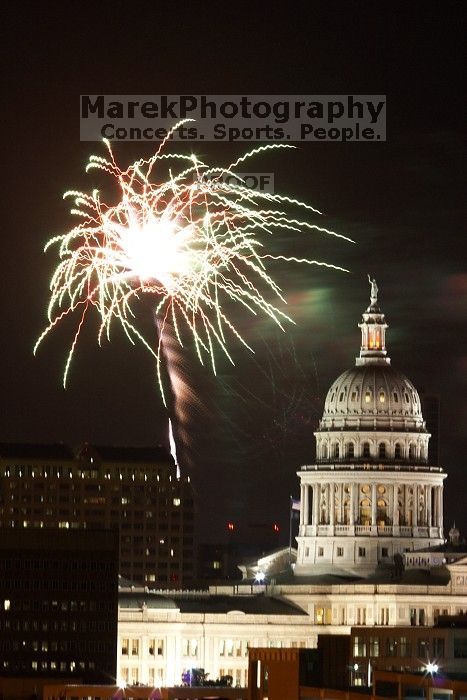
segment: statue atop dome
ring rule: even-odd
[[[368,278],[371,289],[370,292],[370,298],[371,306],[376,306],[377,304],[378,287],[375,279],[371,279],[370,275],[368,273]]]

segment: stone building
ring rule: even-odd
[[[419,395],[411,381],[391,366],[386,347],[386,321],[378,303],[374,282],[370,302],[359,325],[361,332],[361,348],[354,367],[341,374],[333,383],[327,394],[323,415],[316,433],[316,463],[302,467],[298,473],[301,490],[301,505],[297,560],[295,575],[300,576],[319,573],[339,573],[354,575],[367,575],[375,572],[379,567],[393,564],[394,555],[443,544],[443,482],[446,476],[442,468],[428,464],[428,445],[430,437],[422,415]]]
[[[446,475],[440,466],[428,464],[429,439],[417,391],[408,378],[391,367],[385,340],[387,324],[378,303],[376,284],[373,280],[370,301],[360,325],[363,340],[356,366],[338,377],[327,394],[322,420],[316,433],[317,451],[316,464],[300,468],[301,506],[297,550],[280,549],[240,567],[245,580],[237,584],[212,587],[207,592],[133,592],[131,602],[125,590],[120,591],[118,670],[128,681],[165,685],[179,683],[182,672],[192,667],[203,667],[213,679],[226,672],[233,676],[235,683],[243,684],[248,670],[247,647],[292,648],[317,647],[319,634],[350,635],[352,626],[375,628],[426,628],[435,625],[442,616],[467,615],[467,556],[442,555],[444,544],[443,515],[443,485]]]

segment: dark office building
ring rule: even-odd
[[[162,446],[132,448],[86,445],[75,453],[65,445],[38,445],[0,444],[0,527],[17,529],[54,528],[69,530],[105,528],[118,530],[120,534],[119,544],[120,572],[124,577],[141,585],[176,588],[189,586],[194,581],[194,510],[192,485],[187,477],[177,478],[176,467],[170,454]]]
[[[114,531],[81,531],[34,529],[0,530],[0,693],[5,697],[22,694],[18,690],[29,679],[31,692],[37,694],[46,679],[65,678],[84,682],[115,683],[118,604],[118,533]]]

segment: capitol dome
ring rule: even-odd
[[[429,436],[422,414],[420,398],[412,382],[402,373],[393,368],[385,346],[386,320],[378,304],[376,284],[373,279],[370,304],[363,314],[361,324],[361,344],[359,356],[355,359],[355,366],[341,374],[332,384],[327,394],[323,415],[316,433],[317,461],[330,461],[347,457],[379,460],[392,458],[410,460],[418,463],[427,461]]]
[[[329,389],[325,403],[323,417],[320,424],[320,430],[352,427],[369,428],[396,428],[400,430],[425,430],[421,409],[420,398],[412,382],[400,372],[395,370],[388,364],[363,364],[346,371],[337,378]]]
[[[443,544],[443,506],[442,501],[444,473],[441,467],[429,464],[428,455],[429,435],[422,414],[420,398],[412,382],[403,374],[391,366],[385,344],[386,320],[378,304],[376,281],[371,279],[370,303],[362,315],[360,352],[353,368],[342,373],[332,384],[327,394],[322,418],[316,431],[316,464],[303,465],[298,473],[301,486],[297,558],[294,572],[296,576],[337,573],[368,576],[379,568],[391,566],[395,556],[404,552]]]

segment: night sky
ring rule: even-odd
[[[83,175],[90,153],[102,153],[102,145],[79,141],[79,94],[303,94],[387,94],[387,141],[383,143],[299,143],[297,150],[269,153],[256,164],[259,171],[275,173],[275,190],[309,201],[326,214],[319,223],[353,237],[355,245],[309,233],[278,236],[273,245],[276,252],[318,258],[349,269],[350,273],[281,264],[272,271],[288,299],[287,313],[297,322],[282,333],[269,321],[234,310],[236,324],[255,350],[254,356],[232,341],[235,368],[219,357],[219,376],[200,366],[191,347],[184,348],[184,369],[196,398],[186,430],[190,444],[180,444],[182,468],[192,476],[198,495],[201,539],[223,540],[226,522],[280,522],[287,539],[288,495],[298,495],[297,467],[314,459],[314,432],[329,384],[355,361],[361,339],[357,324],[369,300],[368,272],[378,280],[381,305],[389,325],[387,345],[393,366],[403,371],[419,390],[439,395],[441,403],[441,464],[447,471],[445,529],[455,520],[467,535],[465,495],[467,400],[466,316],[467,298],[464,185],[463,3],[275,3],[201,3],[188,6],[166,3],[47,3],[10,6],[2,23],[3,81],[2,130],[2,336],[0,441],[146,445],[167,441],[167,415],[156,386],[154,361],[145,348],[130,345],[116,326],[110,344],[96,345],[97,318],[83,331],[65,392],[60,380],[75,325],[68,322],[47,338],[34,359],[31,348],[45,324],[49,279],[56,263],[55,254],[41,252],[48,237],[68,230],[74,222],[61,195],[68,189],[105,189],[107,182],[100,174]],[[177,149],[196,152],[214,164],[229,162],[249,148],[249,144],[203,143],[178,144]],[[118,143],[114,151],[122,165],[152,153],[154,144]],[[150,307],[141,308],[141,325],[155,338]]]

